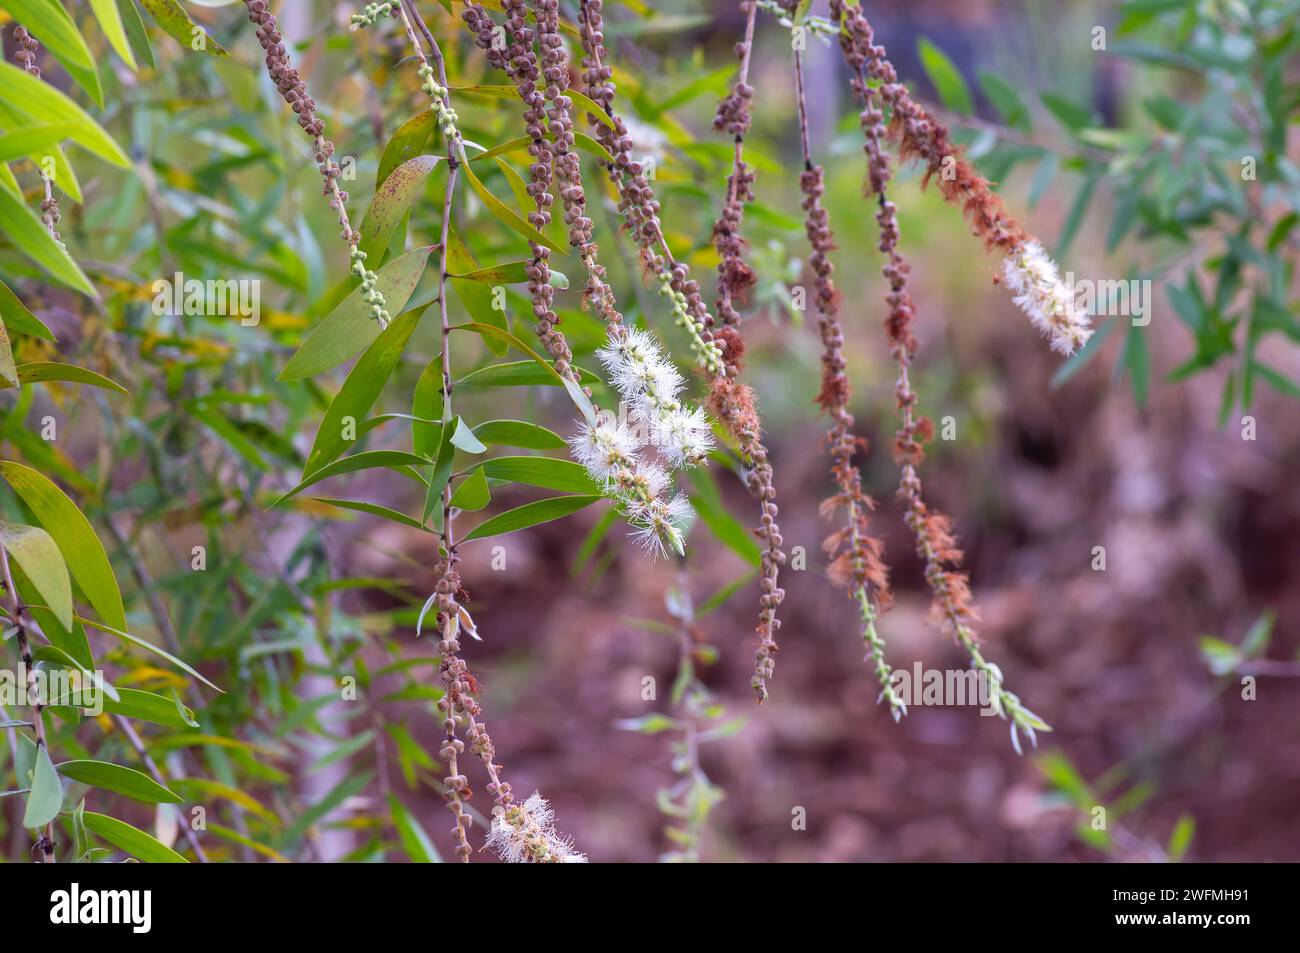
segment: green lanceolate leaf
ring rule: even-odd
[[[0,388],[18,386],[19,382],[18,372],[15,366],[10,342],[6,330],[0,324]]]
[[[22,571],[37,595],[49,608],[66,629],[72,626],[73,612],[70,576],[64,558],[53,538],[42,528],[0,521],[0,540],[9,558]]]
[[[456,489],[451,498],[452,505],[463,510],[474,511],[484,509],[490,502],[491,497],[487,478],[482,469],[476,469],[469,474]]]
[[[130,643],[145,649],[165,659],[219,693],[225,692],[191,666],[175,656],[161,648],[122,629],[99,622],[77,616],[77,620],[83,624],[112,634]]]
[[[327,410],[306,463],[303,476],[309,476],[339,456],[356,437],[358,424],[371,409],[400,359],[420,318],[421,311],[411,311],[395,319],[375,340],[357,362]]]
[[[427,458],[403,451],[385,450],[376,450],[357,453],[330,463],[316,471],[278,499],[271,505],[278,505],[310,486],[330,477],[366,469],[381,468],[393,468],[427,466],[431,461]]]
[[[66,122],[34,124],[0,133],[0,161],[7,162],[40,154],[70,137],[77,127],[76,123]]]
[[[970,115],[973,111],[973,101],[965,80],[960,71],[949,57],[937,46],[929,40],[923,37],[918,42],[918,52],[924,69],[944,105],[963,115]]]
[[[72,760],[58,765],[58,774],[71,780],[116,793],[146,803],[182,803],[181,797],[143,773],[127,767],[107,762],[91,760]]]
[[[499,309],[495,307],[497,297],[490,286],[477,280],[466,280],[452,277],[451,285],[457,296],[475,322],[508,330],[504,306]],[[447,265],[450,274],[473,273],[478,269],[478,263],[453,229],[448,234]],[[504,355],[508,348],[508,342],[496,337],[484,335],[484,340],[490,350],[498,356]]]
[[[487,477],[492,479],[581,494],[599,493],[599,489],[584,467],[572,460],[538,456],[507,456],[490,459],[474,465],[474,469],[482,469]]]
[[[532,242],[545,246],[562,255],[567,253],[567,249],[556,243],[535,228],[493,194],[477,177],[468,161],[463,161],[460,167],[468,180],[470,185],[494,217]]]
[[[376,181],[377,189],[391,176],[392,172],[405,162],[423,154],[431,140],[436,126],[436,118],[431,110],[426,110],[404,123],[387,143],[382,154],[378,167]]]
[[[0,474],[24,501],[57,544],[75,581],[90,603],[105,621],[117,628],[126,628],[126,622],[120,590],[104,548],[86,517],[58,486],[35,470],[14,462],[0,460]]]
[[[9,106],[35,118],[40,123],[70,122],[73,128],[68,137],[102,158],[125,169],[131,169],[132,165],[127,155],[104,129],[71,99],[51,85],[7,62],[0,62],[0,93]]]
[[[44,268],[58,281],[92,298],[98,297],[95,290],[82,270],[72,259],[64,247],[49,233],[33,211],[6,189],[0,189],[0,230],[17,248]]]
[[[117,53],[132,70],[138,69],[116,0],[89,0],[90,5],[107,39]]]
[[[23,819],[23,826],[30,829],[41,828],[55,819],[62,808],[63,793],[58,773],[53,764],[45,745],[37,745],[33,771]]]
[[[343,509],[375,515],[399,524],[426,532],[430,531],[420,521],[403,513],[381,505],[360,501],[353,501],[340,499],[312,497],[315,501]]]
[[[0,317],[9,332],[31,335],[51,342],[55,341],[55,336],[43,322],[27,309],[12,291],[0,281]]]
[[[504,419],[488,421],[474,427],[474,435],[485,444],[544,450],[549,449],[560,449],[566,446],[564,439],[549,429],[525,421]]]
[[[310,377],[337,366],[360,352],[378,337],[382,329],[374,320],[358,286],[313,329],[279,375],[280,380],[295,380]],[[424,271],[429,256],[436,246],[426,246],[411,251],[382,267],[377,273],[377,288],[384,295],[389,314],[399,314],[413,293]]]
[[[139,2],[161,28],[187,49],[219,57],[228,57],[227,51],[208,35],[206,31],[192,20],[182,6],[175,0],[139,0]]]
[[[23,384],[57,381],[83,384],[97,387],[123,394],[129,394],[125,388],[108,378],[93,371],[68,364],[52,362],[36,362],[19,365],[16,369],[18,381]]]
[[[395,796],[390,794],[389,799],[390,816],[404,851],[413,863],[440,863],[441,858],[431,839],[412,813],[395,797]]]
[[[146,863],[188,863],[184,857],[148,834],[124,822],[102,814],[84,812],[84,823],[87,830],[121,850]]]
[[[377,262],[389,243],[398,225],[407,214],[430,174],[440,160],[439,156],[421,155],[405,161],[390,173],[377,190],[366,212],[360,227],[362,237],[359,247],[372,260]]]
[[[593,495],[555,497],[529,503],[492,517],[480,524],[464,537],[464,541],[491,537],[534,526],[562,518],[598,501],[604,497]]]

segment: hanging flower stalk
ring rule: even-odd
[[[743,256],[747,246],[741,234],[745,204],[753,200],[755,175],[744,160],[745,135],[751,124],[750,105],[754,91],[748,80],[757,8],[754,0],[742,0],[740,7],[746,18],[744,37],[734,48],[740,64],[737,80],[727,95],[719,102],[713,122],[715,131],[732,135],[734,139],[733,161],[722,210],[713,228],[713,244],[719,256],[717,314],[725,328],[736,328],[741,318],[732,302],[744,300],[757,278]],[[735,376],[743,350],[743,338],[737,333],[728,335],[725,357],[729,372]]]
[[[359,232],[351,227],[346,209],[347,193],[339,188],[338,181],[341,171],[334,159],[335,144],[324,136],[324,122],[315,114],[316,103],[309,95],[297,69],[292,65],[275,17],[269,12],[265,0],[245,0],[247,14],[255,26],[258,39],[265,52],[266,69],[277,89],[296,114],[298,123],[307,135],[312,138],[315,150],[314,157],[323,181],[323,192],[338,217],[342,237],[349,247],[350,266],[352,273],[360,279],[363,298],[369,306],[371,315],[382,329],[391,321],[383,294],[378,290],[376,274],[365,265],[367,255],[358,247],[361,237]]]
[[[887,133],[881,104],[898,101],[898,93],[888,91],[893,80],[876,88],[869,83],[877,74],[893,76],[893,68],[884,57],[883,48],[873,45],[871,29],[857,7],[832,0],[831,13],[843,26],[840,43],[851,72],[851,89],[859,105],[868,169],[867,190],[877,198],[881,251],[887,258],[882,270],[889,283],[886,329],[898,371],[896,394],[901,423],[895,442],[894,456],[902,470],[898,493],[933,595],[932,615],[967,652],[975,669],[986,679],[990,702],[1001,718],[1010,718],[1011,743],[1020,752],[1019,731],[1024,731],[1036,746],[1036,731],[1051,731],[1050,727],[1006,689],[1000,668],[983,657],[973,625],[978,616],[971,599],[968,574],[959,569],[963,558],[947,516],[926,506],[917,469],[924,456],[924,445],[932,436],[932,424],[916,414],[917,397],[911,386],[910,366],[918,345],[910,326],[914,313],[907,280],[910,267],[898,250],[899,230],[896,207],[886,196],[891,167],[882,145]],[[976,210],[979,219],[1004,232],[1010,227],[999,220],[1000,212],[988,208]]]
[[[760,703],[768,697],[767,681],[772,675],[777,647],[775,635],[780,623],[775,613],[785,594],[778,584],[780,567],[784,561],[773,477],[751,388],[739,383],[729,371],[728,354],[739,355],[739,333],[733,326],[718,327],[702,298],[698,282],[690,278],[687,266],[673,259],[659,221],[660,206],[640,164],[631,157],[632,142],[626,124],[613,109],[615,90],[603,40],[602,0],[580,0],[579,27],[584,51],[583,72],[586,95],[600,105],[610,125],[593,115],[587,115],[596,137],[614,159],[607,169],[620,197],[619,210],[640,251],[642,265],[672,302],[675,318],[691,337],[697,360],[710,382],[710,407],[737,443],[746,469],[746,483],[752,495],[761,502],[761,522],[755,531],[761,542],[759,637],[752,685]]]
[[[40,49],[40,42],[19,23],[14,29],[12,35],[15,45],[15,58],[19,67],[36,78],[40,78],[42,74],[36,62],[36,56]],[[51,178],[42,167],[41,172],[44,194],[41,206],[41,221],[53,239],[62,246],[61,237],[56,227],[61,219],[61,212],[54,194]]]
[[[836,247],[827,212],[822,204],[824,176],[822,167],[813,162],[810,144],[802,56],[797,49],[793,52],[794,73],[804,170],[800,177],[806,233],[811,250],[808,264],[814,275],[818,329],[822,344],[822,386],[817,402],[832,420],[826,437],[837,492],[822,502],[822,514],[830,516],[843,509],[845,525],[828,536],[823,545],[832,560],[827,572],[834,583],[846,589],[858,607],[866,656],[880,685],[880,697],[888,700],[892,716],[898,721],[908,710],[891,681],[891,669],[885,657],[885,644],[876,628],[877,615],[891,604],[887,569],[882,560],[882,542],[870,531],[870,513],[876,504],[863,490],[861,472],[854,462],[854,453],[866,449],[866,441],[853,434],[854,419],[848,409],[850,389],[843,352],[844,334],[839,309],[840,297],[834,281],[830,253]]]
[[[899,79],[882,46],[875,45],[872,27],[858,6],[832,0],[831,16],[842,24],[841,47],[853,72],[877,84],[879,97],[891,112],[888,134],[899,143],[900,159],[917,158],[926,168],[925,182],[936,181],[944,199],[962,208],[974,234],[982,239],[987,247],[1003,255],[1002,278],[1015,296],[1014,300],[1058,353],[1069,356],[1085,344],[1092,333],[1087,314],[1076,308],[1070,288],[1060,280],[1057,267],[1037,240],[1003,208],[1002,203],[950,138],[948,128],[914,100]]]
[[[578,251],[588,280],[583,294],[606,326],[607,344],[596,353],[625,401],[627,415],[598,412],[569,443],[574,456],[623,508],[636,540],[655,556],[684,551],[683,534],[693,515],[685,495],[665,496],[671,478],[663,465],[642,460],[645,448],[654,447],[665,464],[676,469],[705,463],[712,442],[707,418],[701,410],[684,405],[679,398],[684,382],[651,333],[626,329],[593,239],[593,224],[585,213],[585,197],[571,119],[571,100],[562,93],[567,84],[567,59],[559,33],[558,2],[539,3],[536,32],[529,27],[527,6],[518,0],[504,3],[509,46],[503,49],[496,43],[496,25],[479,3],[469,3],[462,16],[492,65],[503,70],[515,82],[525,106],[524,116],[533,158],[528,189],[535,203],[528,220],[539,230],[550,224],[554,202],[551,177],[554,170],[571,245]],[[580,380],[554,308],[547,248],[533,242],[528,284],[539,337],[559,372],[577,385]],[[542,51],[541,63],[534,49],[534,40]]]

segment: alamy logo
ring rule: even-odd
[[[242,326],[256,326],[260,321],[260,279],[227,279],[203,281],[186,277],[178,271],[171,279],[159,279],[154,281],[151,288],[155,296],[152,304],[155,315],[220,316],[238,316]]]
[[[1144,327],[1150,323],[1152,298],[1151,281],[1147,279],[1129,279],[1125,280],[1107,279],[1077,279],[1073,272],[1067,272],[1065,278],[1065,289],[1077,312],[1094,317],[1108,316],[1131,316],[1133,326]]]
[[[78,707],[94,717],[102,714],[105,683],[103,673],[98,670],[87,673],[75,670],[34,668],[30,670],[21,663],[18,669],[0,669],[0,705],[7,709],[14,707],[53,706],[65,706]]]
[[[81,890],[78,883],[73,882],[68,890],[54,891],[51,895],[50,923],[64,925],[78,925],[123,924],[130,925],[134,933],[148,933],[151,928],[151,890]]]
[[[977,669],[948,670],[924,669],[920,661],[915,661],[912,670],[897,668],[891,672],[891,683],[895,692],[907,706],[950,706],[961,707],[978,705],[982,716],[998,715],[1000,710],[994,705],[987,674]]]

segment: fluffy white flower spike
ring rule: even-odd
[[[536,792],[521,805],[516,802],[494,817],[486,842],[505,861],[511,863],[587,863],[587,857],[576,850],[570,839],[558,833],[554,826],[554,813],[545,798]]]
[[[708,416],[699,408],[682,409],[665,412],[653,421],[655,443],[675,467],[686,467],[696,465],[704,461],[713,443]]]
[[[629,535],[653,555],[684,554],[684,536],[694,515],[684,494],[666,501],[662,498],[672,484],[669,470],[704,464],[713,445],[710,420],[701,408],[684,406],[678,399],[685,382],[652,333],[619,327],[596,353],[629,411],[626,422],[603,413],[595,424],[582,424],[578,433],[569,440],[572,455],[611,496],[620,503],[633,532]],[[645,462],[637,456],[648,445],[655,447],[658,462]]]
[[[1084,345],[1092,334],[1088,316],[1077,309],[1071,289],[1060,278],[1056,264],[1037,241],[1030,240],[1020,244],[1003,262],[1004,281],[1015,297],[1015,302],[1028,316],[1033,324],[1049,339],[1053,350],[1068,356]]]
[[[657,499],[646,506],[638,507],[632,515],[632,522],[636,529],[629,535],[652,555],[662,559],[671,553],[685,555],[684,545],[685,533],[694,517],[694,511],[684,494],[679,493],[667,502]]]
[[[621,470],[636,470],[638,466],[635,455],[640,442],[632,428],[608,415],[601,414],[594,425],[584,423],[578,433],[568,440],[574,458],[600,483],[608,485]]]

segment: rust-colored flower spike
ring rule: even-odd
[[[966,159],[961,149],[952,143],[946,126],[913,100],[888,59],[885,48],[874,43],[874,31],[859,6],[831,0],[831,16],[843,26],[839,39],[847,63],[856,74],[877,83],[879,96],[892,110],[888,133],[899,143],[900,159],[917,158],[927,169],[922,184],[937,180],[942,197],[961,208],[973,231],[989,249],[1003,254],[1003,279],[1015,296],[1016,303],[1050,342],[1053,350],[1068,356],[1084,345],[1092,334],[1087,316],[1075,307],[1072,292],[1059,278],[1057,267],[1037,240],[1006,210],[987,182]]]
[[[836,493],[822,502],[821,512],[828,517],[843,509],[845,524],[827,537],[822,545],[832,560],[827,572],[834,583],[846,589],[858,607],[866,655],[880,686],[880,697],[887,700],[896,721],[908,712],[892,682],[891,669],[885,657],[885,644],[876,628],[877,615],[890,605],[888,571],[882,560],[883,543],[870,531],[870,513],[876,504],[863,490],[861,472],[854,462],[855,451],[866,449],[866,439],[854,437],[854,419],[848,409],[850,390],[844,355],[844,334],[830,254],[836,247],[827,212],[822,203],[824,176],[822,167],[813,162],[810,145],[802,55],[796,48],[793,55],[795,85],[804,168],[800,177],[806,234],[811,250],[808,263],[814,277],[818,329],[822,344],[822,386],[816,401],[832,420],[826,438],[830,453]]]
[[[741,234],[745,203],[753,200],[754,174],[744,160],[744,140],[751,123],[750,104],[754,91],[748,80],[757,7],[754,0],[742,0],[740,7],[746,19],[744,37],[734,48],[740,64],[737,80],[727,95],[719,102],[713,122],[714,131],[734,136],[733,162],[722,210],[713,228],[713,242],[719,257],[717,314],[726,329],[736,328],[741,318],[732,302],[744,302],[756,279],[753,270],[743,258],[747,245]],[[743,353],[743,341],[739,333],[727,333],[724,357],[729,371],[734,376]]]
[[[691,333],[700,362],[710,380],[710,406],[737,443],[745,463],[748,490],[760,502],[761,522],[756,531],[761,543],[759,638],[752,685],[760,703],[768,697],[767,681],[772,675],[777,647],[775,636],[780,624],[775,613],[785,595],[779,584],[779,572],[784,560],[772,468],[763,443],[752,390],[729,373],[725,355],[736,347],[740,333],[733,327],[718,327],[704,302],[697,282],[690,278],[687,266],[674,260],[658,220],[660,206],[640,164],[631,158],[632,141],[625,123],[612,108],[615,90],[603,40],[602,0],[580,0],[579,26],[582,43],[585,93],[602,107],[612,127],[589,113],[588,118],[596,137],[615,159],[607,168],[620,197],[619,210],[640,250],[643,265],[659,282],[661,291],[671,296],[679,322]]]
[[[360,233],[351,227],[346,209],[347,193],[339,188],[338,181],[341,171],[334,159],[334,144],[324,136],[324,122],[316,114],[316,103],[309,95],[298,71],[292,64],[274,15],[270,13],[265,0],[244,0],[247,14],[256,28],[256,35],[265,52],[266,69],[277,89],[296,114],[298,123],[307,135],[312,138],[315,150],[314,157],[323,181],[323,192],[338,217],[342,237],[348,245],[352,272],[360,279],[363,298],[370,307],[370,314],[382,329],[391,322],[384,297],[377,286],[377,275],[365,265],[366,253],[359,249]]]
[[[1000,668],[983,657],[973,625],[978,616],[971,600],[968,575],[959,569],[963,558],[947,516],[926,506],[917,469],[924,456],[924,444],[933,436],[930,421],[915,414],[917,398],[911,386],[910,366],[918,344],[910,328],[914,310],[908,287],[909,266],[898,249],[899,231],[896,206],[888,199],[886,190],[891,173],[889,159],[883,148],[886,130],[880,101],[891,102],[885,84],[877,89],[869,84],[874,75],[868,64],[874,60],[888,65],[882,49],[871,44],[871,29],[857,8],[832,0],[831,13],[846,28],[841,31],[841,46],[851,70],[851,89],[859,105],[868,169],[867,190],[877,198],[881,250],[887,258],[881,270],[889,283],[886,329],[898,370],[896,397],[901,421],[893,453],[901,469],[898,497],[905,510],[905,520],[916,540],[917,551],[924,564],[926,580],[934,595],[932,615],[968,653],[974,666],[987,681],[991,703],[1002,718],[1009,718],[1012,744],[1020,752],[1019,731],[1024,731],[1036,745],[1036,732],[1052,730],[1044,721],[1020,703],[1019,697],[1005,689]]]

